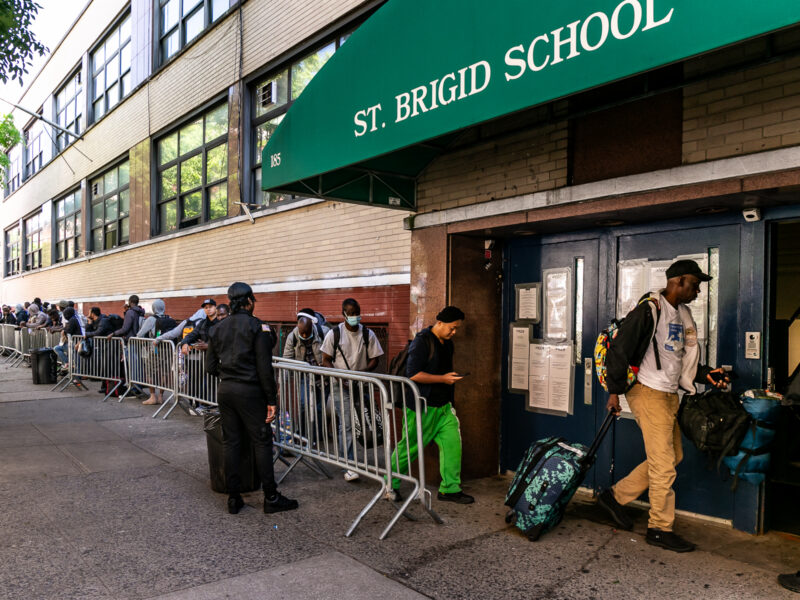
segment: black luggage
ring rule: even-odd
[[[214,409],[204,412],[204,429],[206,433],[211,487],[214,492],[227,493],[223,447],[223,438],[222,419],[218,410]],[[256,463],[254,450],[247,435],[242,435],[240,465],[241,493],[257,490],[261,485],[260,477]]]
[[[32,380],[33,384],[55,384],[57,381],[57,354],[50,348],[42,348],[31,351],[31,360]]]
[[[536,541],[544,533],[554,528],[562,520],[566,507],[594,462],[599,446],[616,416],[609,412],[590,447],[579,444],[569,444],[562,438],[551,437],[532,443],[516,472],[504,503],[511,508],[506,517],[506,522],[513,523],[532,541]]]

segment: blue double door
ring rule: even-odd
[[[717,364],[730,365],[747,375],[749,367],[738,354],[736,341],[742,338],[738,307],[742,301],[740,263],[742,235],[738,224],[676,222],[647,227],[635,227],[513,239],[507,244],[503,315],[506,332],[515,315],[515,285],[542,281],[543,271],[554,268],[572,267],[575,305],[574,341],[580,352],[575,358],[572,413],[565,416],[529,411],[524,395],[508,392],[508,373],[509,339],[503,341],[504,369],[501,438],[501,468],[515,470],[526,448],[535,440],[554,435],[575,442],[590,443],[605,416],[607,396],[591,370],[591,389],[587,386],[586,361],[592,358],[597,335],[616,316],[617,266],[619,261],[638,259],[666,261],[680,255],[707,254],[713,249],[719,255]],[[730,519],[734,517],[734,495],[729,491],[730,484],[708,469],[706,458],[684,439],[684,459],[678,470],[678,478],[675,486],[678,509]],[[641,436],[634,419],[619,419],[602,446],[595,465],[583,485],[595,489],[608,486],[623,477],[646,457]],[[533,338],[542,338],[541,325],[535,325]]]

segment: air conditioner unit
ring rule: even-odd
[[[277,81],[273,80],[261,86],[258,90],[258,101],[261,108],[269,108],[275,103],[275,99],[277,95]]]

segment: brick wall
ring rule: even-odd
[[[694,163],[800,144],[800,57],[795,57],[709,79],[684,88],[683,163]]]
[[[521,130],[497,140],[476,143],[465,148],[455,150],[435,160],[423,173],[418,182],[417,195],[419,212],[429,212],[531,193],[565,186],[567,182],[567,165],[568,128],[566,121],[534,126]]]
[[[341,322],[341,302],[348,297],[354,297],[361,306],[363,323],[368,326],[372,324],[388,324],[388,347],[383,348],[388,360],[401,350],[408,339],[409,309],[409,285],[398,285],[369,288],[345,288],[325,290],[310,290],[256,294],[256,316],[269,322],[294,322],[298,311],[303,308],[310,307],[325,315],[328,320],[336,323]],[[192,296],[165,299],[166,313],[179,321],[196,312],[205,297]],[[122,314],[122,301],[110,302],[84,303],[83,309],[87,314],[91,306],[99,306],[104,314]],[[222,294],[213,298],[219,303],[227,302],[227,298]],[[155,298],[141,296],[142,303],[148,303]]]

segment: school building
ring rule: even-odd
[[[108,0],[91,2],[18,103],[81,135],[78,140],[15,111],[27,142],[11,150],[12,166],[0,214],[4,233],[1,302],[66,297],[116,308],[129,293],[166,299],[169,314],[184,316],[209,295],[220,299],[233,279],[255,283],[258,317],[288,323],[305,304],[333,317],[345,296],[361,298],[365,321],[385,328],[391,355],[446,304],[458,304],[469,316],[456,341],[457,369],[471,374],[456,390],[467,478],[515,468],[530,441],[554,434],[586,444],[604,417],[606,395],[591,374],[596,334],[648,290],[662,286],[665,264],[689,256],[715,277],[693,305],[704,361],[737,371],[736,388],[785,386],[800,360],[800,329],[792,326],[800,305],[800,15],[793,1],[595,0],[589,4],[462,0],[361,2],[356,1]],[[765,482],[741,481],[734,492],[687,441],[675,488],[678,508],[752,532],[776,529],[800,533],[794,507],[800,497],[800,423],[787,406]],[[603,488],[645,457],[636,423],[623,417],[605,444],[584,486]]]

